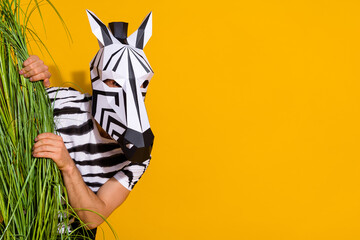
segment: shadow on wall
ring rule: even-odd
[[[90,92],[89,92],[87,88],[83,88],[90,85],[91,85],[91,81],[87,76],[87,72],[85,71],[75,71],[71,73],[71,82],[72,82],[74,86],[72,87],[78,90],[83,93],[87,92],[88,93],[92,93]]]
[[[49,67],[49,71],[50,71],[52,75],[50,80],[52,88],[53,87],[71,87],[76,89],[84,93],[85,92],[91,93],[91,80],[89,79],[86,71],[75,71],[71,73],[71,75],[70,79],[64,79],[59,69],[54,65],[50,65]]]
[[[50,65],[48,66],[49,68],[49,72],[52,74],[50,79],[51,87],[62,87],[62,77],[60,72],[58,68],[54,65]]]

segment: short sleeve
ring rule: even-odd
[[[114,178],[118,180],[124,187],[131,191],[135,185],[140,179],[149,165],[150,159],[149,159],[141,163],[136,163],[132,162],[130,163],[126,166],[122,168],[119,172],[114,175]]]

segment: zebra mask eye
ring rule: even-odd
[[[92,31],[97,38],[100,48],[95,56],[90,63],[93,96],[92,99],[92,114],[94,118],[107,133],[115,140],[119,143],[125,155],[130,161],[137,162],[142,162],[149,159],[153,144],[154,136],[151,130],[145,106],[144,99],[150,80],[154,73],[144,53],[143,49],[150,38],[152,34],[152,13],[150,12],[145,18],[138,29],[131,35],[127,38],[127,33],[128,23],[122,22],[111,22],[108,29],[95,14],[88,10],[87,13]],[[109,85],[109,80],[114,81]]]

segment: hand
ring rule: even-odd
[[[37,158],[49,158],[53,160],[61,171],[71,171],[75,166],[74,162],[70,156],[64,143],[62,137],[52,133],[43,133],[38,135],[35,139],[35,143],[33,149],[32,155]]]
[[[30,56],[23,64],[24,69],[21,69],[19,73],[30,80],[31,81],[36,81],[43,80],[43,83],[45,87],[49,87],[50,83],[49,78],[51,77],[51,73],[48,71],[48,67],[44,63],[38,56],[34,55],[30,55]]]

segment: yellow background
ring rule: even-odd
[[[55,5],[62,15],[72,34],[74,43],[70,44],[60,23],[48,6],[43,8],[47,35],[45,41],[60,69],[58,73],[48,58],[44,57],[53,71],[52,85],[58,86],[68,81],[74,82],[85,91],[91,91],[88,64],[98,49],[97,39],[91,33],[85,10],[90,9],[105,22],[116,21],[129,21],[129,35],[135,30],[149,11],[153,10],[153,36],[144,50],[155,72],[149,88],[146,103],[151,125],[156,137],[150,166],[127,200],[109,219],[121,239],[131,240],[230,239],[255,240],[360,239],[360,167],[359,158],[360,118],[360,2],[355,0],[327,1],[323,0],[293,1],[284,0],[220,1],[123,1],[107,0],[67,1],[53,0]],[[107,239],[113,239],[109,230],[103,225]],[[41,34],[42,25],[35,19],[34,24]],[[100,229],[98,239],[102,239]]]

